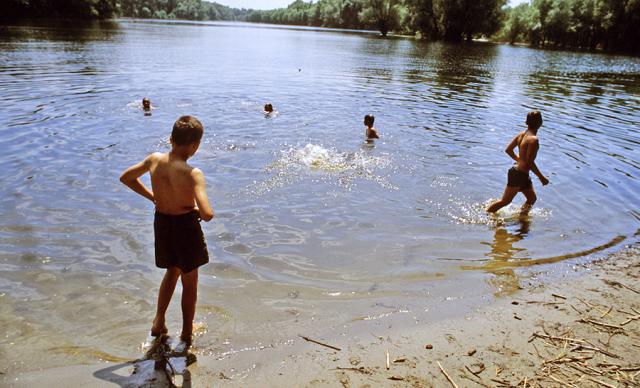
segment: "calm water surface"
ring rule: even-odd
[[[379,38],[371,34],[256,27],[240,24],[161,23],[123,21],[83,26],[29,25],[0,27],[0,328],[0,358],[12,371],[137,356],[154,311],[161,271],[153,265],[152,205],[117,182],[122,170],[151,152],[168,150],[167,140],[173,121],[181,114],[195,114],[206,127],[203,145],[191,162],[205,172],[217,218],[204,227],[213,263],[201,269],[197,351],[222,357],[261,345],[284,346],[297,334],[323,327],[338,327],[362,320],[384,322],[395,314],[409,314],[421,325],[440,317],[449,301],[476,306],[479,300],[509,294],[541,268],[559,272],[561,259],[580,260],[615,250],[637,238],[640,219],[640,59],[631,57],[546,51],[487,44],[451,45]],[[494,218],[483,213],[490,199],[501,196],[511,162],[502,149],[522,127],[526,113],[535,107],[544,113],[538,165],[552,183],[544,189],[533,177],[539,200],[529,219],[516,216],[522,197]],[[374,113],[381,139],[373,145],[363,144],[362,116]],[[175,298],[168,317],[172,332],[179,329],[179,304]],[[146,95],[155,107],[151,116],[143,115],[139,102]],[[260,109],[265,102],[272,102],[278,113],[266,119]]]

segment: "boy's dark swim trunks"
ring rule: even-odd
[[[160,213],[156,211],[154,222],[155,244],[155,254],[156,266],[160,268],[179,267],[183,273],[187,273],[209,262],[208,252],[204,236],[199,223],[200,219],[196,211],[179,215],[168,215]]]
[[[516,187],[522,190],[530,188],[532,185],[532,183],[528,173],[520,171],[514,166],[509,169],[508,174],[508,181],[507,186]]]

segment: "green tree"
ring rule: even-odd
[[[506,4],[506,0],[439,0],[439,7],[441,14],[442,33],[445,40],[454,41],[459,41],[463,39],[471,40],[473,38],[479,36],[488,36],[494,34],[500,27],[502,20],[502,7]]]
[[[419,32],[422,37],[429,38],[434,40],[440,38],[440,32],[437,14],[435,7],[434,0],[406,0],[406,4],[409,10],[402,23],[406,29],[416,32]]]
[[[399,26],[398,10],[397,9],[399,2],[398,0],[369,0],[362,11],[361,18],[380,31],[382,35],[386,37],[389,31],[393,30]]]

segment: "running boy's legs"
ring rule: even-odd
[[[515,196],[520,190],[518,187],[510,186],[506,186],[503,194],[502,199],[499,200],[490,205],[486,212],[492,213],[496,212],[503,207],[511,203],[511,202]]]
[[[521,209],[521,215],[527,215],[532,207],[535,203],[537,199],[537,198],[536,194],[532,185],[531,185],[527,188],[522,190],[522,191],[526,198],[526,202],[523,205]]]
[[[166,272],[161,283],[158,295],[157,310],[152,326],[151,333],[154,337],[167,332],[167,329],[165,323],[165,315],[173,294],[178,279],[180,275],[180,269],[176,267],[171,267],[166,270]]]
[[[181,304],[183,319],[183,326],[181,335],[181,339],[190,342],[193,329],[193,323],[195,312],[197,297],[198,275],[198,270],[197,268],[187,273],[182,273],[181,278],[183,289]]]

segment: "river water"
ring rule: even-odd
[[[153,266],[153,206],[118,183],[119,173],[149,153],[168,150],[168,135],[177,116],[195,114],[206,128],[202,146],[191,162],[204,171],[217,218],[203,226],[213,263],[201,268],[196,351],[223,357],[238,351],[287,344],[296,334],[368,320],[381,322],[401,313],[427,323],[457,309],[441,307],[451,300],[470,309],[482,301],[510,294],[540,271],[563,271],[567,262],[581,261],[616,250],[637,239],[640,217],[640,58],[534,49],[479,43],[458,45],[378,38],[375,34],[220,23],[166,23],[125,20],[76,26],[69,23],[0,26],[0,328],[0,358],[11,371],[136,357],[152,318],[162,272]],[[544,188],[532,176],[539,199],[529,218],[518,217],[522,196],[496,217],[485,215],[484,208],[502,193],[511,162],[503,148],[524,126],[525,113],[536,107],[543,114],[538,165],[552,183]],[[364,142],[363,115],[374,114],[381,138],[371,145]],[[167,318],[172,334],[180,329],[179,301],[175,297]],[[153,114],[143,115],[141,97],[151,98]],[[278,112],[265,118],[261,105],[270,101]]]

